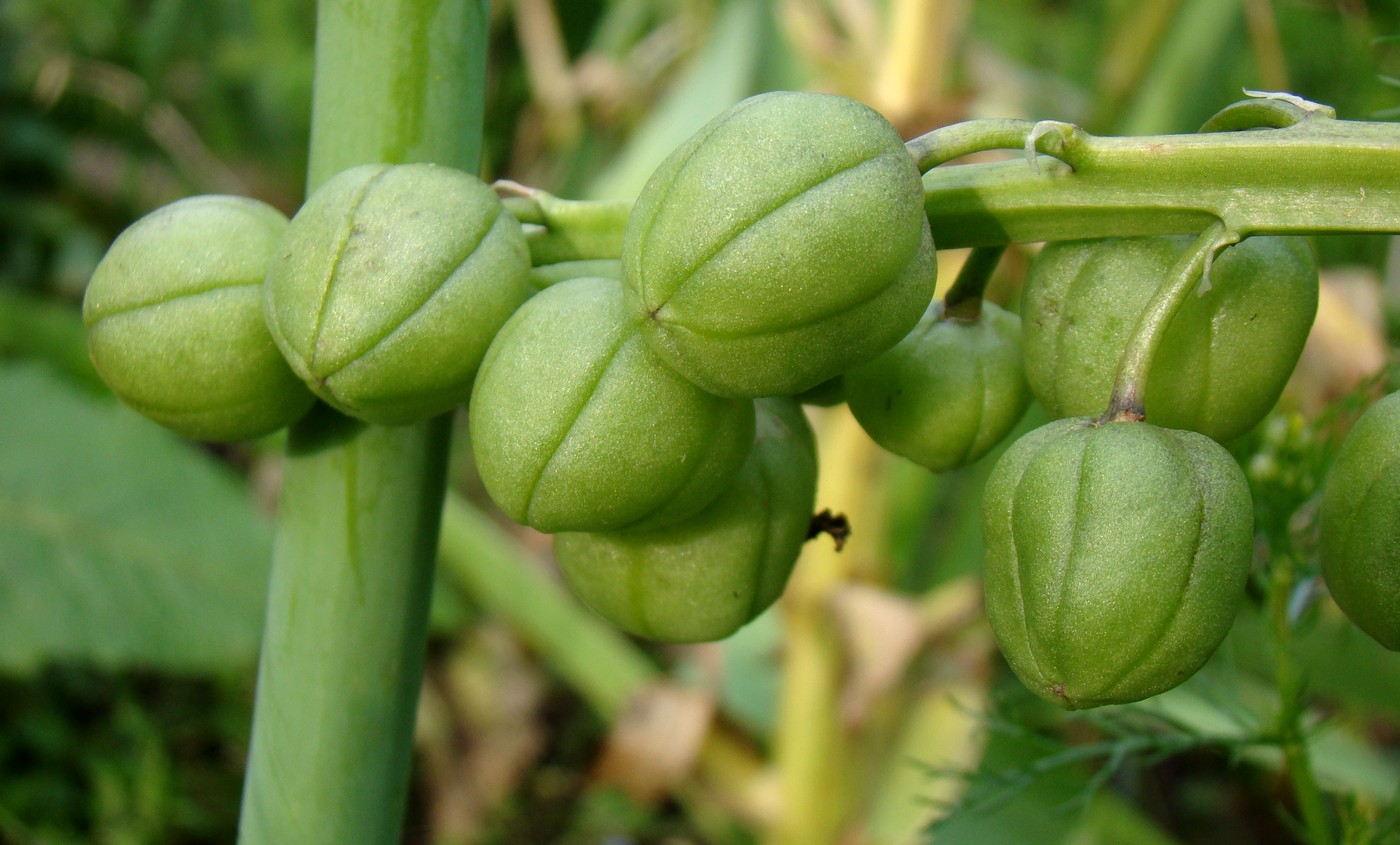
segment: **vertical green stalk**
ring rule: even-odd
[[[1217,220],[1205,229],[1178,259],[1160,285],[1136,326],[1131,340],[1124,353],[1112,391],[1108,408],[1100,421],[1144,420],[1147,380],[1153,359],[1165,336],[1171,320],[1199,281],[1213,256],[1222,248],[1239,240],[1238,235],[1228,230],[1224,223]]]
[[[288,446],[239,835],[240,845],[376,845],[399,841],[406,797],[414,718],[423,665],[427,613],[445,480],[449,417],[398,428],[362,426],[320,407],[292,430]],[[486,0],[322,0],[319,6],[309,179],[311,189],[343,169],[363,163],[437,162],[474,172],[478,166],[482,123],[487,13]]]
[[[1315,776],[1307,743],[1302,727],[1304,686],[1305,680],[1297,665],[1293,642],[1293,629],[1288,610],[1296,582],[1296,566],[1294,557],[1290,551],[1275,556],[1271,562],[1268,608],[1274,641],[1275,655],[1275,682],[1281,704],[1276,729],[1284,754],[1286,765],[1308,840],[1312,845],[1332,845],[1335,841],[1325,802]]]
[[[981,313],[982,298],[994,272],[1006,250],[1003,245],[976,247],[972,249],[953,284],[945,295],[943,301],[944,313],[966,320],[976,320]]]

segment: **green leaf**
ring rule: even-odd
[[[0,284],[0,354],[45,361],[91,391],[104,394],[108,392],[90,361],[88,356],[84,329],[78,308],[22,293]]]
[[[1393,722],[1400,721],[1400,667],[1395,660],[1395,655],[1353,625],[1335,609],[1330,608],[1307,620],[1296,629],[1293,646],[1295,662],[1306,672],[1309,692],[1360,712],[1369,717],[1381,716]],[[1274,656],[1266,625],[1269,621],[1252,606],[1246,605],[1231,634],[1242,666],[1257,678],[1268,679]]]
[[[1375,748],[1361,732],[1339,720],[1323,721],[1314,716],[1319,726],[1306,735],[1307,750],[1317,777],[1323,788],[1356,794],[1368,801],[1382,803],[1390,801],[1400,789],[1400,767]],[[1134,706],[1146,712],[1156,713],[1195,734],[1218,737],[1223,744],[1234,738],[1245,741],[1264,735],[1268,725],[1242,725],[1241,714],[1209,691],[1208,683],[1189,682],[1179,687]],[[1264,703],[1277,694],[1270,686],[1241,675],[1237,680],[1239,700],[1259,703],[1251,705],[1255,715],[1245,718],[1265,719]],[[1286,762],[1281,748],[1251,742],[1239,751],[1242,760],[1273,770],[1284,771]]]
[[[208,670],[249,663],[255,658],[261,629],[271,542],[270,527],[239,480],[202,452],[122,407],[91,398],[47,370],[35,365],[0,365],[0,671],[26,672],[54,659],[85,660],[109,667],[138,665],[168,670]]]
[[[963,806],[931,828],[931,840],[942,845],[997,845],[1032,842],[1061,843],[1081,821],[1084,806],[1075,800],[1086,795],[1087,777],[1075,767],[1059,767],[1045,772],[1034,768],[1054,747],[1028,734],[1018,735],[1000,731],[992,731],[980,767],[970,776]]]

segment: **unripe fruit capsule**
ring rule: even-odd
[[[715,119],[669,156],[651,177],[629,218],[622,248],[622,276],[649,343],[671,366],[711,393],[743,397],[798,394],[890,348],[914,326],[932,297],[936,267],[919,172],[896,131],[882,116],[856,101],[832,95],[779,92],[749,98]]]
[[[471,438],[479,472],[490,496],[510,518],[545,532],[610,530],[641,523],[655,526],[680,521],[698,513],[732,483],[752,444],[754,420],[753,403],[711,396],[668,368],[649,349],[615,279],[583,278],[557,283],[534,297],[513,316],[490,347],[472,395],[469,415]]]
[[[1209,290],[1194,291],[1175,314],[1149,371],[1144,402],[1148,421],[1171,428],[1194,430],[1223,442],[1250,430],[1272,409],[1298,359],[1317,310],[1319,276],[1307,240],[1297,237],[1255,236],[1222,251],[1211,266]],[[1145,309],[1190,238],[1146,237],[1052,243],[1037,258],[1028,277],[1022,307],[1026,369],[1032,392],[1053,417],[1100,414],[1107,405],[1123,353]]]
[[[323,400],[345,413],[378,424],[405,424],[439,414],[467,400],[474,375],[494,335],[530,292],[528,283],[529,257],[522,231],[488,186],[472,176],[443,166],[413,165],[361,165],[338,174],[316,191],[290,223],[268,272],[265,306],[269,328],[293,368]]]
[[[1393,393],[1369,408],[1348,434],[1329,473],[1319,515],[1321,568],[1335,602],[1357,626],[1388,649],[1400,651],[1400,393]]]
[[[983,302],[980,314],[972,321],[948,316],[939,302],[904,340],[872,361],[845,374],[844,381],[847,402],[859,423],[880,446],[938,473],[975,462],[1005,438],[1023,415],[1031,399],[1023,368],[1019,318],[993,304]]]
[[[995,635],[1011,667],[1031,691],[1062,707],[1073,709],[1140,700],[1178,685],[1201,667],[1226,635],[1242,602],[1253,546],[1253,510],[1245,476],[1223,447],[1196,432],[1171,430],[1140,422],[1097,423],[1089,418],[1057,420],[1022,437],[1001,457],[987,483],[983,511],[986,610]]]
[[[285,363],[263,321],[261,287],[266,266],[288,221],[278,210],[255,200],[230,196],[200,196],[174,202],[138,220],[118,237],[97,267],[85,293],[83,307],[90,356],[100,375],[117,396],[146,416],[187,437],[211,442],[254,438],[277,430],[303,415],[315,399]]]

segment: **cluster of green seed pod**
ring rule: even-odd
[[[433,165],[358,166],[327,181],[291,220],[253,200],[207,196],[173,204],[137,222],[115,242],[91,281],[84,307],[93,361],[119,397],[187,437],[222,440],[256,437],[293,422],[317,400],[372,424],[410,424],[466,402],[474,456],[487,492],[509,518],[556,536],[556,560],[580,600],[627,632],[664,641],[724,638],[777,600],[808,534],[817,474],[814,437],[798,401],[844,402],[876,443],[939,473],[975,462],[1007,438],[1034,396],[1056,420],[1019,440],[995,464],[983,504],[987,617],[1012,668],[1036,694],[1069,709],[1136,700],[1171,688],[1196,671],[1219,645],[1242,602],[1252,551],[1253,514],[1243,473],[1220,444],[1252,428],[1274,404],[1299,355],[1317,306],[1317,269],[1304,240],[1255,237],[1222,252],[1203,287],[1175,313],[1146,377],[1145,416],[1093,417],[1109,405],[1125,352],[1189,241],[1166,237],[1051,243],[1030,270],[1020,317],[974,295],[930,306],[937,269],[918,168],[893,127],[873,110],[844,97],[786,92],[753,97],[714,119],[659,166],[628,216],[617,255],[533,267],[523,229],[489,187],[469,175]],[[1363,419],[1340,456],[1322,508],[1324,570],[1339,604],[1384,645],[1400,649],[1400,469],[1400,407],[1391,396]]]
[[[777,599],[807,535],[815,491],[815,446],[798,403],[777,399],[834,379],[890,348],[916,324],[932,296],[936,266],[918,169],[892,125],[874,111],[845,97],[787,92],[752,97],[714,120],[659,166],[627,219],[619,256],[532,267],[523,229],[489,187],[465,173],[427,165],[363,165],[338,174],[320,187],[290,221],[265,206],[233,198],[204,198],[158,211],[121,236],[87,294],[92,355],[116,392],[139,409],[192,438],[235,439],[258,436],[294,421],[316,400],[371,424],[398,425],[425,419],[467,401],[473,453],[486,489],[507,516],[543,532],[561,532],[557,555],[571,585],[596,611],[639,635],[675,641],[724,637]]]
[[[587,261],[537,271],[532,280],[543,290],[517,312],[491,344],[468,409],[474,452],[487,492],[514,520],[557,535],[554,551],[568,582],[585,603],[619,627],[638,635],[671,642],[724,638],[777,600],[807,536],[815,494],[816,462],[812,434],[797,402],[780,399],[828,381],[884,352],[912,328],[932,297],[935,272],[931,234],[923,212],[920,173],[894,129],[875,111],[843,97],[788,92],[752,97],[712,121],[658,166],[627,219],[619,263]]]
[[[1069,709],[1140,700],[1175,686],[1199,669],[1224,639],[1244,598],[1253,545],[1253,511],[1247,481],[1231,455],[1219,444],[1254,427],[1273,406],[1296,362],[1316,311],[1318,276],[1307,242],[1294,238],[1254,237],[1223,251],[1210,270],[1209,282],[1173,314],[1147,373],[1144,414],[1106,415],[1128,344],[1141,341],[1143,320],[1189,239],[1157,237],[1052,243],[1036,258],[1023,296],[1024,362],[1030,388],[1051,416],[1062,417],[1017,441],[999,460],[987,485],[983,514],[987,614],[1003,652],[1028,689]]]
[[[487,185],[466,173],[429,165],[357,167],[335,176],[313,194],[291,221],[263,203],[236,197],[204,196],[173,203],[140,219],[118,238],[96,269],[83,301],[91,358],[117,396],[157,421],[191,438],[221,441],[255,438],[292,423],[318,398],[348,414],[373,423],[404,424],[439,414],[466,400],[476,369],[500,326],[528,296],[529,257],[522,232]]]

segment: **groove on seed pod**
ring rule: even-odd
[[[284,427],[304,414],[315,399],[286,364],[262,318],[261,289],[264,273],[288,220],[276,209],[255,200],[231,196],[199,196],[174,202],[137,220],[117,238],[96,268],[84,295],[83,314],[91,359],[102,378],[119,398],[142,414],[187,437],[213,442],[255,438]]]
[[[523,306],[500,332],[487,354],[471,398],[469,421],[475,459],[488,493],[508,517],[543,531],[615,529],[638,524],[655,526],[680,521],[699,512],[731,484],[751,446],[754,422],[753,403],[711,396],[671,370],[652,353],[640,335],[639,318],[627,308],[617,280],[584,277],[552,285]]]
[[[522,231],[488,186],[470,175],[440,165],[363,165],[338,174],[316,191],[291,222],[269,271],[266,287],[266,317],[278,344],[294,369],[322,399],[343,412],[378,424],[403,424],[433,416],[465,401],[477,368],[496,332],[530,293],[528,252]]]
[[[894,128],[876,112],[848,97],[777,91],[747,99],[714,120],[669,156],[648,181],[628,221],[622,249],[622,274],[648,343],[671,366],[711,393],[740,397],[795,394],[816,386],[892,346],[915,325],[932,296],[936,267],[918,170]]]

